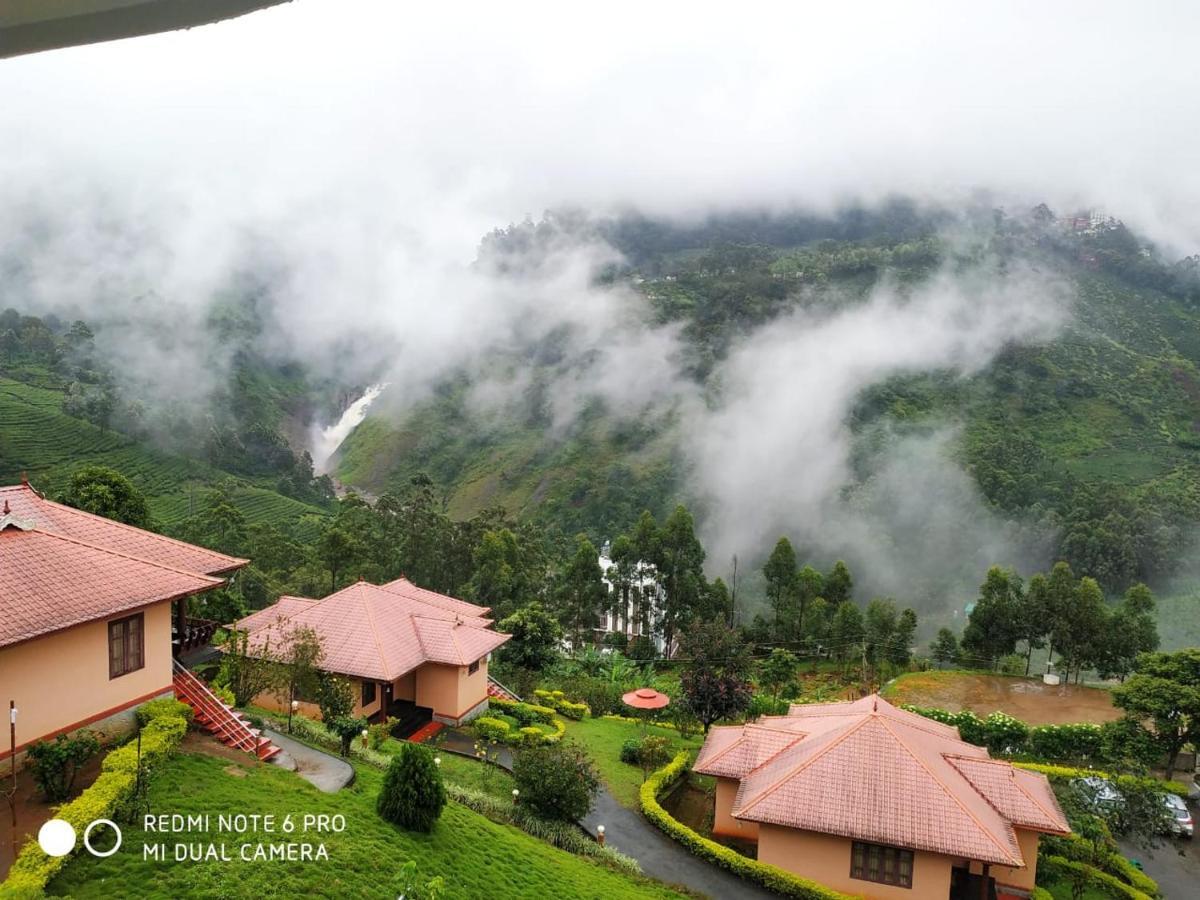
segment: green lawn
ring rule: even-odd
[[[292,897],[331,898],[393,898],[397,896],[395,873],[406,860],[415,859],[424,877],[442,876],[447,880],[447,898],[492,898],[497,897],[668,898],[681,896],[653,881],[634,879],[556,849],[513,828],[498,824],[451,802],[430,835],[405,832],[379,819],[373,807],[383,774],[360,764],[354,785],[334,795],[323,794],[293,774],[265,764],[246,769],[208,756],[184,754],[171,761],[155,778],[149,795],[154,814],[210,815],[212,829],[177,836],[149,834],[134,826],[125,827],[121,851],[104,860],[78,855],[49,886],[49,895],[106,898],[115,896],[237,898]],[[346,829],[338,834],[244,835],[218,833],[216,820],[220,814],[345,815]],[[143,859],[143,846],[166,840],[170,848],[177,841],[189,843],[224,842],[235,862],[162,862]],[[289,841],[325,842],[328,861],[239,861],[242,844]]]
[[[620,749],[625,740],[640,737],[642,732],[640,725],[613,719],[588,717],[580,721],[567,721],[567,736],[576,739],[585,745],[592,756],[609,791],[624,806],[636,809],[638,805],[638,791],[644,779],[641,768],[620,761]],[[664,736],[670,740],[672,754],[680,749],[698,750],[703,742],[702,736],[697,735],[685,740],[673,729],[650,726],[648,734]]]
[[[485,792],[506,800],[510,799],[514,781],[510,773],[497,766],[438,749],[435,743],[430,747],[441,761],[440,768],[446,780],[460,786]],[[381,749],[383,753],[395,754],[401,748],[402,742],[389,738]]]

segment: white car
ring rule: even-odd
[[[1171,818],[1169,826],[1172,833],[1178,836],[1190,839],[1194,834],[1194,822],[1193,817],[1184,799],[1175,794],[1165,794],[1163,799]]]
[[[1075,779],[1073,783],[1082,796],[1087,806],[1094,812],[1111,812],[1119,809],[1125,804],[1125,798],[1108,780],[1098,776],[1091,776],[1083,778]]]

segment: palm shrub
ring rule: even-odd
[[[440,771],[429,748],[422,745],[405,742],[389,764],[377,802],[377,811],[382,818],[410,831],[430,832],[443,810],[447,797]]]
[[[541,817],[573,823],[588,814],[600,785],[599,776],[592,760],[583,747],[573,741],[565,740],[558,743],[525,749],[516,757],[513,773],[520,795],[520,804],[529,806]]]

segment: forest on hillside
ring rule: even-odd
[[[836,490],[847,505],[875,509],[879,467],[903,441],[927,437],[964,472],[1019,558],[980,559],[955,546],[913,545],[925,554],[964,555],[952,568],[930,558],[931,573],[898,601],[943,610],[971,599],[963,590],[991,563],[1036,570],[1061,559],[1115,597],[1139,581],[1161,588],[1185,571],[1200,512],[1200,287],[1196,259],[1172,260],[1116,220],[1063,216],[1043,207],[1010,215],[989,207],[951,212],[898,201],[831,215],[746,213],[682,225],[631,213],[606,219],[565,211],[496,231],[483,239],[476,264],[499,282],[552,266],[564,246],[601,245],[610,251],[591,273],[595,289],[636,296],[645,329],[669,329],[681,378],[710,407],[721,401],[729,359],[756,333],[801,314],[819,317],[867,306],[882,286],[904,299],[947,272],[1036,270],[1069,284],[1072,301],[1067,325],[1041,340],[1008,342],[976,372],[932,366],[871,381],[857,391],[842,424],[853,438],[848,477]],[[249,523],[266,523],[289,539],[313,540],[335,515],[333,480],[315,472],[306,438],[313,421],[330,421],[363,387],[267,345],[280,309],[262,276],[214,298],[201,327],[229,360],[203,407],[137,396],[101,344],[91,322],[7,309],[0,316],[0,475],[7,482],[27,473],[53,493],[64,488],[74,467],[91,461],[109,465],[134,479],[163,527],[184,531],[216,487]],[[704,497],[679,431],[681,407],[666,402],[619,415],[604,397],[583,396],[564,427],[554,405],[575,364],[561,328],[518,347],[491,350],[475,369],[443,376],[426,396],[403,406],[382,402],[340,447],[332,473],[341,484],[369,496],[404,495],[420,483],[439,513],[464,523],[492,510],[547,531],[553,544],[568,546],[582,533],[596,546],[627,531],[646,509],[663,522],[684,501],[702,523],[721,514]],[[742,595],[760,605],[767,597],[760,570],[777,534],[750,547],[739,562]],[[479,412],[480,371],[509,379],[517,368],[522,380],[488,416]],[[802,559],[826,568],[840,555],[791,533]],[[734,562],[709,553],[708,574],[734,584]],[[929,595],[955,594],[930,606]]]

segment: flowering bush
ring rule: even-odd
[[[1084,763],[1115,764],[1131,761],[1149,765],[1159,756],[1144,729],[1126,719],[1102,724],[1081,723],[1030,727],[1026,723],[996,711],[983,720],[971,711],[951,712],[941,709],[905,705],[905,709],[942,723],[958,728],[961,737],[965,742],[986,746],[994,754],[1010,756],[1028,755],[1048,761]]]

